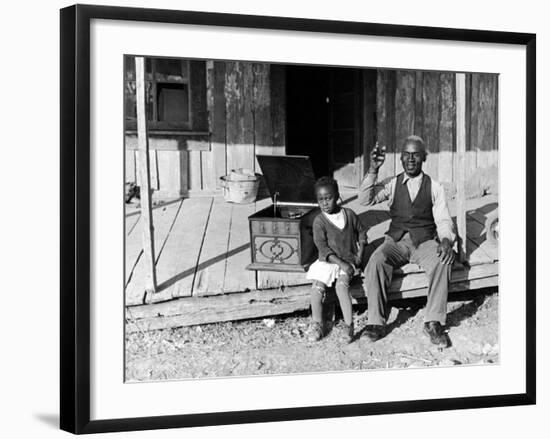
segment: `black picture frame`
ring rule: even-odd
[[[281,421],[334,417],[341,417],[536,404],[536,317],[535,313],[536,279],[536,149],[536,34],[351,22],[168,10],[78,5],[60,10],[60,76],[61,186],[60,190],[61,210],[60,232],[61,236],[60,347],[60,425],[62,429],[74,433],[89,433]],[[510,44],[526,46],[526,176],[526,292],[526,392],[505,395],[308,407],[214,413],[189,414],[121,419],[90,420],[90,174],[90,22],[94,19],[118,20],[284,30],[454,41]]]

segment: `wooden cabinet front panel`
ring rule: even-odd
[[[301,263],[300,258],[300,254],[299,237],[257,236],[253,237],[253,246],[254,262],[261,263],[279,264],[286,265],[296,265]]]
[[[262,220],[258,221],[252,221],[251,223],[252,235],[270,235],[274,236],[287,235],[298,236],[300,231],[299,223],[294,221],[277,221]]]

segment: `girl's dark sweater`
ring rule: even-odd
[[[315,219],[313,223],[313,236],[314,242],[318,250],[319,260],[329,262],[328,257],[333,254],[351,264],[355,264],[358,250],[358,242],[367,242],[367,230],[358,217],[351,209],[346,208],[342,208],[345,218],[345,227],[341,230],[338,228],[321,212]]]

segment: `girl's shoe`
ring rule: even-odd
[[[354,340],[354,324],[353,321],[350,325],[344,324],[344,334],[345,340],[348,344],[353,342]]]
[[[308,339],[311,342],[315,342],[320,341],[323,337],[323,331],[321,323],[314,321],[310,324]]]

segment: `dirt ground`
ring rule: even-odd
[[[406,300],[393,303],[388,325],[388,336],[374,343],[361,334],[368,321],[365,307],[354,307],[354,314],[357,337],[353,343],[345,344],[341,318],[337,314],[334,329],[321,342],[308,342],[307,333],[310,317],[308,312],[272,318],[214,324],[129,334],[126,341],[126,381],[142,381],[251,375],[299,373],[331,371],[418,367],[497,363],[499,358],[498,293],[493,289],[457,294],[449,298],[447,328],[451,346],[442,350],[432,345],[422,332],[424,299]]]

